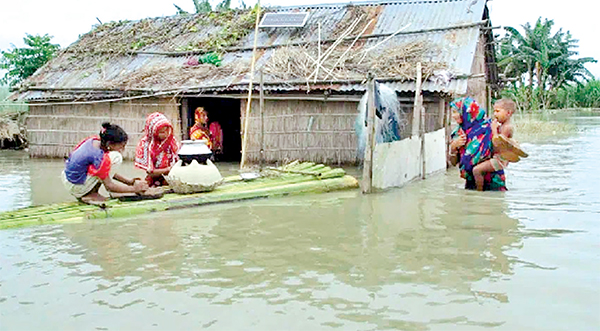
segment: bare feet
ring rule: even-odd
[[[96,192],[93,192],[89,194],[81,198],[80,197],[80,201],[87,204],[103,206],[105,201],[108,199]]]

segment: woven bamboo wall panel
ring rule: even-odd
[[[277,162],[298,159],[316,162],[335,163],[354,163],[356,159],[356,135],[354,131],[354,124],[357,112],[358,103],[350,101],[274,100],[266,100],[264,104],[264,140],[265,158],[267,162]],[[248,159],[252,162],[258,162],[260,158],[261,124],[261,119],[258,100],[253,100],[248,125]],[[241,101],[242,119],[246,106],[246,101]]]
[[[88,136],[97,135],[103,122],[109,122],[119,125],[128,133],[129,141],[123,154],[125,158],[130,159],[134,157],[135,147],[142,136],[147,115],[153,112],[162,112],[172,121],[177,139],[181,139],[181,134],[179,114],[179,105],[174,98],[147,98],[127,101],[85,104],[34,106],[30,108],[30,112],[27,122],[28,137],[30,148],[30,156],[35,157],[56,157],[61,158],[67,156],[75,145]]]

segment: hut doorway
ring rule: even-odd
[[[216,157],[216,161],[235,162],[241,161],[241,135],[240,131],[241,127],[240,110],[241,105],[239,99],[221,98],[189,98],[187,113],[188,122],[186,128],[186,132],[194,123],[194,112],[197,107],[203,107],[208,113],[209,124],[214,122],[218,122],[222,128],[223,136],[223,154]]]

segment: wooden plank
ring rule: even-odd
[[[376,114],[375,105],[375,79],[370,73],[367,88],[368,97],[367,106],[367,133],[365,150],[364,159],[362,184],[362,193],[372,193],[372,182],[373,172],[372,174],[373,153],[375,145],[375,112]]]
[[[265,160],[264,152],[265,146],[265,141],[264,136],[265,138],[264,119],[264,75],[262,69],[260,72],[260,81],[259,100],[260,122],[260,169],[264,168]]]
[[[421,178],[425,178],[426,161],[425,154],[425,141],[424,137],[426,124],[425,121],[425,112],[423,108],[422,87],[422,63],[418,61],[416,71],[416,83],[415,100],[414,107],[413,120],[418,122],[416,124],[413,122],[413,126],[412,130],[414,136],[418,135],[421,140],[421,147],[420,156],[422,161],[420,170]]]

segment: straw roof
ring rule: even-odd
[[[309,13],[308,20],[303,28],[263,28],[259,30],[257,52],[253,53],[254,32],[256,12],[252,10],[241,10],[143,19],[139,21],[122,21],[103,24],[84,35],[26,81],[21,88],[21,99],[69,98],[77,94],[99,96],[88,91],[105,91],[107,96],[115,97],[115,89],[124,95],[161,91],[201,92],[210,90],[239,89],[239,85],[248,84],[253,54],[256,59],[255,69],[264,71],[266,84],[286,83],[286,88],[322,81],[363,80],[370,71],[380,78],[409,83],[414,80],[416,62],[422,62],[425,80],[443,70],[447,77],[454,78],[470,74],[476,47],[480,34],[487,12],[484,0],[472,6],[468,0],[449,0],[440,2],[423,1],[302,6],[266,9],[266,11],[288,12],[305,11]],[[433,91],[465,90],[467,86],[457,78],[455,84],[438,84],[434,78],[423,84],[423,89]],[[219,54],[221,66],[202,63],[201,57],[210,53]],[[397,88],[410,89],[411,85]]]

